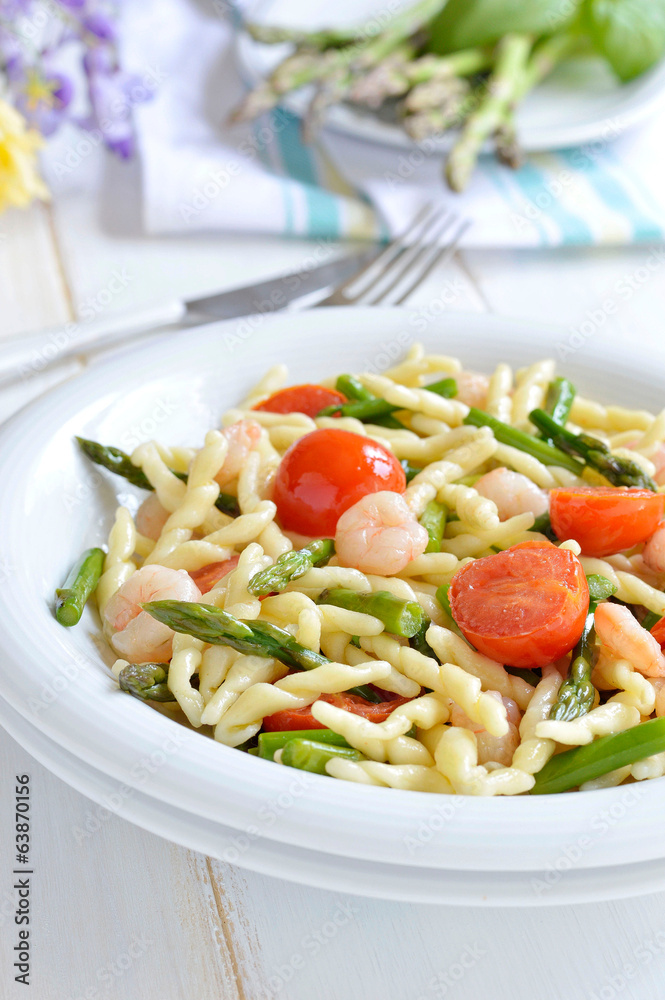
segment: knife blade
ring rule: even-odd
[[[289,304],[314,292],[345,281],[377,256],[384,247],[374,246],[364,251],[310,268],[306,268],[266,281],[225,292],[188,301],[186,305],[187,314],[196,320],[199,316],[221,319],[233,318],[254,313],[279,311]]]
[[[373,246],[350,255],[309,268],[305,267],[262,282],[187,301],[177,300],[131,312],[92,319],[86,322],[71,322],[60,327],[10,337],[0,341],[0,384],[29,378],[82,352],[105,348],[166,327],[187,329],[219,320],[259,313],[277,312],[313,293],[344,282],[381,252],[381,246]]]

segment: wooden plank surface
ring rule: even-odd
[[[665,967],[663,895],[609,904],[542,910],[481,911],[371,901],[305,888],[237,869],[170,844],[111,814],[94,833],[79,842],[74,834],[98,808],[35,763],[5,732],[0,734],[0,859],[0,999],[13,1000],[26,994],[11,976],[13,924],[4,912],[11,897],[11,814],[8,805],[14,774],[27,771],[33,776],[35,866],[33,995],[42,1000],[77,1000],[81,998],[172,1000],[195,996],[196,1000],[431,1000],[445,996],[473,1000],[485,994],[500,1000],[589,1000],[619,996],[632,1000],[660,998]],[[321,250],[314,244],[226,238],[152,240],[102,229],[93,196],[65,197],[54,209],[54,228],[42,209],[3,220],[0,247],[0,337],[28,328],[63,322],[101,289],[114,269],[125,267],[133,277],[107,308],[120,310],[177,293],[193,295],[297,267]],[[414,301],[427,317],[445,309],[486,310],[575,325],[640,265],[644,250],[611,254],[571,251],[540,255],[471,253],[434,274]],[[657,269],[605,326],[647,340],[657,334],[665,295]],[[0,418],[46,387],[47,381],[73,376],[76,366],[0,392]]]

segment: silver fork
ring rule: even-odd
[[[428,204],[420,211],[406,231],[389,244],[381,254],[359,272],[339,286],[315,306],[338,305],[397,305],[403,303],[427,277],[436,265],[449,259],[454,253],[461,238],[471,223],[458,217],[447,208]]]

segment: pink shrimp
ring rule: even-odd
[[[496,737],[487,732],[482,725],[471,720],[459,705],[453,702],[451,712],[451,725],[467,729],[476,735],[478,751],[478,763],[483,764],[490,762],[498,763],[507,766],[511,764],[514,753],[520,743],[519,724],[521,720],[521,713],[515,701],[509,698],[501,696],[498,691],[487,692],[503,703],[506,708],[509,730],[503,737]]]
[[[382,491],[364,496],[345,512],[338,521],[335,538],[336,551],[341,564],[358,569],[363,572],[386,576],[395,575],[403,570],[409,562],[424,552],[428,544],[428,533],[419,523],[400,494],[388,491]]]
[[[222,433],[228,442],[228,451],[222,467],[215,478],[218,484],[223,487],[236,478],[240,472],[250,452],[255,449],[262,435],[262,428],[256,421],[249,419],[243,419],[223,429]]]
[[[665,658],[656,639],[639,624],[627,607],[609,602],[602,602],[595,611],[595,630],[600,641],[617,658],[628,660],[636,670],[648,677],[665,677]]]
[[[151,493],[142,503],[138,509],[135,521],[137,529],[142,535],[155,541],[159,538],[166,522],[171,514],[164,508],[155,493]]]
[[[549,498],[547,492],[539,488],[527,477],[503,467],[499,467],[482,476],[473,486],[479,494],[493,501],[497,507],[499,516],[502,521],[522,513],[531,513],[537,518],[549,510]]]
[[[488,389],[489,389],[489,378],[485,375],[473,372],[459,372],[454,377],[458,388],[456,399],[471,407],[484,409],[486,405]]]
[[[665,521],[662,521],[656,530],[647,541],[643,550],[642,555],[645,564],[651,571],[657,574],[665,574]]]
[[[117,653],[133,662],[161,661],[170,659],[174,632],[167,626],[157,621],[140,607],[148,601],[169,599],[194,602],[201,598],[201,592],[188,573],[183,570],[176,570],[155,564],[151,564],[136,571],[109,600],[103,615],[105,627],[110,636],[111,644]]]

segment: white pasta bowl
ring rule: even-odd
[[[604,896],[645,891],[663,886],[665,780],[601,791],[494,799],[443,796],[357,785],[281,767],[223,746],[120,692],[108,668],[115,657],[100,637],[97,617],[89,608],[78,627],[64,630],[52,615],[53,592],[82,548],[105,542],[117,502],[136,503],[133,487],[87,464],[72,439],[78,434],[131,450],[139,441],[154,438],[170,444],[198,444],[228,406],[234,405],[271,364],[287,363],[293,382],[312,381],[341,372],[386,368],[416,339],[429,349],[458,355],[470,367],[489,370],[502,359],[517,367],[545,356],[568,355],[560,367],[583,392],[602,401],[660,410],[665,389],[665,354],[651,346],[648,371],[639,352],[605,338],[601,346],[590,339],[574,352],[565,331],[483,316],[451,315],[443,317],[397,309],[324,309],[312,312],[237,320],[176,334],[94,365],[85,375],[47,394],[15,417],[0,433],[0,567],[4,578],[0,593],[0,693],[18,739],[75,786],[100,801],[115,786],[122,814],[177,841],[247,867],[327,886],[335,857],[346,889],[404,898],[463,899],[453,877],[464,871],[488,885],[515,876],[515,891],[522,902],[559,902],[556,895],[527,888],[543,872],[554,882],[595,872],[596,895],[601,871]],[[299,849],[308,864],[284,863],[285,851],[296,857]],[[380,884],[380,871],[390,871],[389,890]],[[629,866],[643,866],[632,884]],[[357,874],[376,871],[374,882]],[[138,806],[146,800],[150,821]]]

